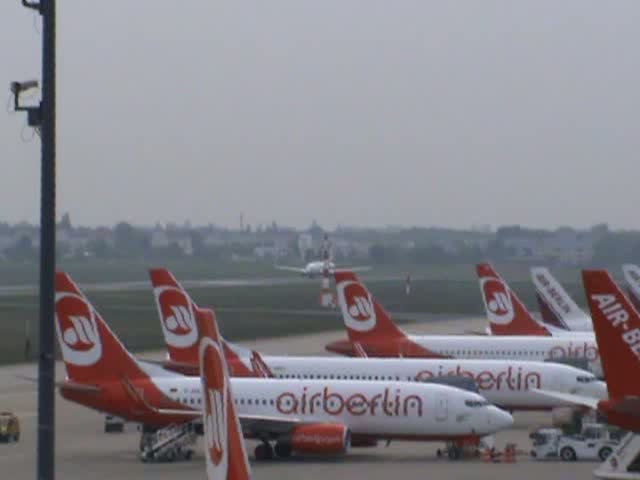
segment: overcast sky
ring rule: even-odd
[[[290,0],[194,1],[158,0],[112,1],[62,0],[58,2],[58,172],[59,212],[70,212],[74,223],[97,225],[123,220],[146,224],[171,221],[236,225],[241,211],[249,224],[271,222],[306,227],[315,217],[323,226],[405,224],[462,227],[480,224],[522,224],[544,227],[563,225],[585,226],[605,220],[615,227],[639,228],[640,116],[640,1],[564,1]],[[0,117],[0,220],[38,220],[39,184],[39,142],[23,143],[25,116],[2,113]],[[0,2],[0,87],[8,93],[9,81],[33,77],[40,72],[39,21],[16,0]]]

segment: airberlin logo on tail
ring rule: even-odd
[[[157,287],[154,290],[161,318],[161,322],[166,341],[170,346],[178,348],[185,348],[194,345],[197,340],[198,334],[192,303],[182,291],[173,287]]]
[[[347,327],[357,331],[363,332],[372,330],[376,324],[376,315],[373,300],[369,292],[360,283],[352,281],[346,281],[337,285],[337,291],[339,302],[344,320]]]
[[[79,366],[89,366],[95,364],[102,356],[102,347],[96,319],[96,312],[83,297],[73,293],[57,293],[56,298],[56,328],[64,360],[69,363]]]
[[[507,288],[502,281],[496,278],[489,277],[485,277],[480,279],[483,298],[488,316],[491,323],[507,325],[514,319],[514,309],[510,294]]]
[[[605,294],[594,294],[590,296],[592,300],[597,303],[597,307],[610,323],[614,327],[618,329],[623,340],[627,344],[634,355],[640,359],[640,328],[632,328],[630,323],[631,317],[629,313],[615,295]]]
[[[200,346],[200,362],[202,370],[201,381],[204,394],[204,427],[207,470],[211,478],[226,478],[228,467],[228,446],[227,383],[224,371],[222,353],[217,345],[209,339],[205,339]]]

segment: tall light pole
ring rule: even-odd
[[[51,480],[55,478],[54,450],[55,444],[55,341],[54,332],[55,284],[55,170],[56,111],[55,106],[56,87],[56,63],[55,0],[42,0],[38,3],[21,0],[23,6],[36,10],[41,14],[43,24],[42,37],[42,98],[39,106],[23,107],[19,106],[19,96],[22,91],[35,86],[33,82],[13,82],[10,87],[15,96],[14,103],[17,110],[27,110],[29,124],[39,130],[41,143],[40,262],[38,386],[38,430],[37,453],[37,480]]]

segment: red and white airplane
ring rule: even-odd
[[[344,453],[351,446],[373,446],[378,439],[466,441],[479,439],[508,427],[514,422],[510,414],[492,405],[483,397],[475,393],[444,385],[396,381],[320,380],[234,378],[231,382],[245,437],[256,438],[263,442],[255,450],[256,458],[272,458],[274,450],[270,442],[275,442],[275,453],[280,456],[288,456],[293,452],[335,454]],[[149,426],[158,427],[200,419],[202,408],[201,386],[199,378],[182,376],[155,365],[137,361],[123,346],[67,274],[56,273],[56,328],[68,379],[60,386],[61,394],[67,399],[88,407]],[[193,313],[199,325],[216,322],[212,311],[199,309]]]
[[[590,316],[584,312],[551,273],[547,268],[539,267],[531,268],[531,277],[536,290],[536,295],[542,317],[543,323],[553,328],[566,331],[579,332],[593,332],[593,325]]]
[[[568,405],[564,402],[553,401],[531,392],[536,388],[543,388],[566,393],[576,393],[601,399],[606,398],[606,385],[589,372],[571,366],[548,362],[524,361],[511,361],[507,366],[502,360],[435,359],[359,358],[300,356],[277,356],[263,355],[227,342],[223,342],[226,357],[232,376],[258,376],[288,379],[321,379],[423,381],[444,376],[455,376],[469,378],[475,381],[481,394],[493,404],[509,410],[545,410]],[[197,343],[190,344],[187,338],[197,338],[196,322],[189,320],[198,307],[171,273],[165,269],[153,269],[149,271],[169,355],[168,365],[180,365],[186,374],[188,365],[197,365],[198,359]],[[179,322],[175,320],[176,316],[181,317]]]
[[[489,333],[493,335],[502,335],[570,337],[576,339],[580,339],[595,343],[595,338],[592,331],[571,331],[540,323],[535,319],[517,295],[501,277],[489,263],[483,263],[476,266],[477,275],[479,280],[480,288],[489,324]]]
[[[275,265],[276,269],[298,273],[305,277],[312,278],[318,277],[324,275],[333,275],[336,269],[336,266],[334,262],[329,260],[318,260],[307,263],[304,267],[299,267],[280,265]],[[371,270],[371,266],[355,266],[349,268],[354,271],[366,271]]]
[[[242,431],[236,409],[227,367],[219,333],[215,322],[206,322],[200,332],[198,346],[198,352],[202,399],[202,407],[204,439],[204,448],[207,476],[207,480],[249,480],[251,476],[251,471],[248,463]]]
[[[349,339],[331,342],[324,347],[329,351],[349,356],[357,356],[357,352],[361,350],[371,357],[401,357],[475,359],[516,360],[543,361],[550,360],[583,359],[588,363],[589,369],[598,376],[601,372],[597,347],[593,338],[568,336],[564,337],[535,336],[426,335],[420,336],[407,334],[394,323],[385,310],[352,272],[338,271],[335,275],[338,300]],[[493,315],[496,323],[507,323],[513,319],[514,309],[513,303],[507,303],[504,308],[494,308]],[[503,293],[496,281],[487,286],[487,292]]]

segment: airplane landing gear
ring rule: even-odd
[[[285,458],[290,457],[292,453],[292,448],[290,444],[289,443],[281,442],[277,442],[275,445],[275,453],[278,457]]]
[[[274,455],[274,449],[269,443],[265,441],[257,446],[254,451],[255,458],[258,460],[269,460],[273,459]]]

